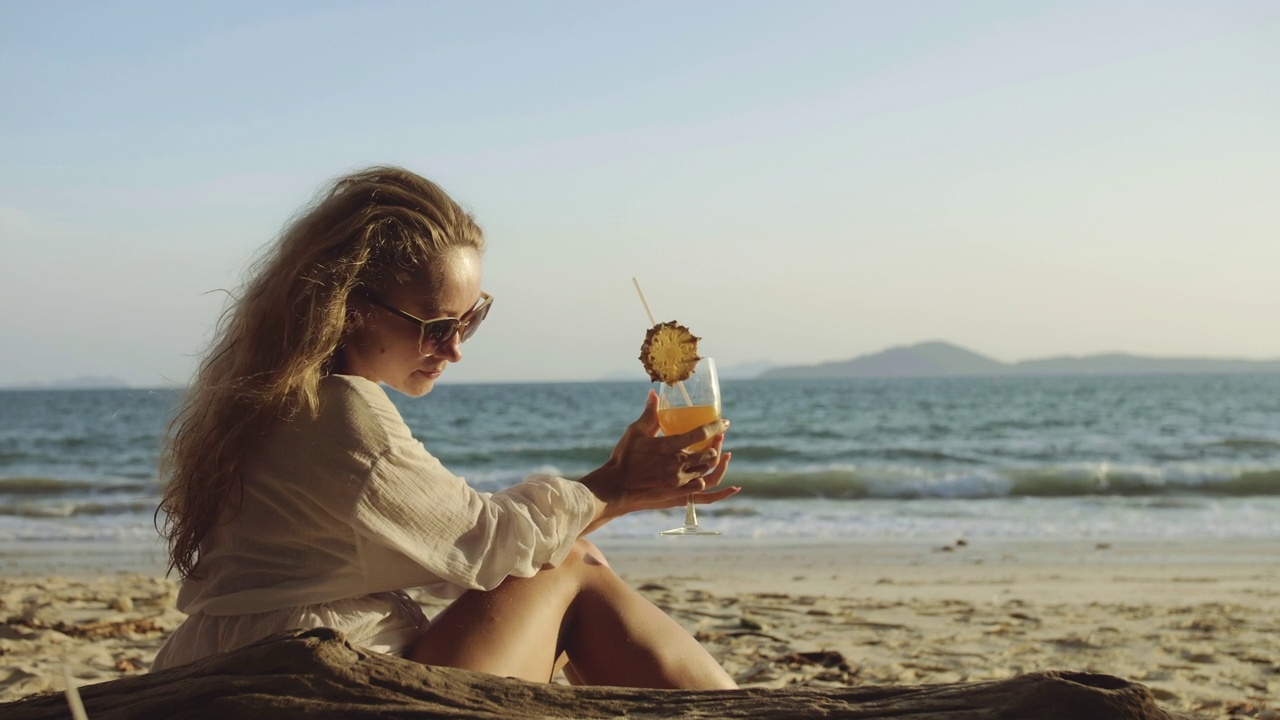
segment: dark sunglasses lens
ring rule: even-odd
[[[475,311],[472,316],[468,318],[467,324],[461,334],[460,340],[464,342],[474,335],[480,325],[487,315],[491,307],[492,303],[487,303]]]
[[[456,319],[449,318],[424,325],[422,333],[422,351],[430,350],[447,343],[457,329],[458,323]]]

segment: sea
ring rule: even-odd
[[[723,380],[723,413],[732,423],[724,447],[734,454],[726,483],[743,487],[740,495],[700,510],[700,523],[731,539],[841,538],[1244,539],[1280,542],[1280,374],[1241,375],[1009,377],[849,380]],[[103,547],[156,544],[157,458],[167,424],[182,394],[175,389],[0,390],[0,557],[65,543]],[[643,382],[443,384],[425,398],[412,399],[389,392],[417,437],[448,467],[482,491],[497,491],[534,472],[579,477],[604,462],[626,425],[639,415],[649,386]],[[682,512],[648,511],[617,519],[597,532],[596,538],[649,538],[682,522]],[[676,542],[716,542],[683,537]]]

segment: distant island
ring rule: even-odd
[[[872,378],[915,377],[1069,375],[1207,374],[1212,373],[1280,373],[1280,360],[1252,360],[1197,358],[1159,358],[1117,353],[1087,356],[1062,356],[1011,363],[1001,362],[947,342],[933,341],[897,347],[847,360],[804,366],[783,366],[763,371],[758,377],[764,379]]]

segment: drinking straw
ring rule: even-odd
[[[638,283],[638,279],[633,276],[632,281],[644,309],[648,317],[651,326],[656,325],[656,320]],[[693,405],[691,398],[684,386],[682,381],[677,381],[677,385],[688,407]]]
[[[77,689],[76,689],[69,665],[63,665],[63,672],[65,687],[64,693],[71,712],[73,720],[88,720],[88,717]]]
[[[632,280],[640,300],[649,320],[651,326],[657,324],[638,282],[637,278],[633,277]]]

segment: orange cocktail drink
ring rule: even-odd
[[[658,418],[663,434],[668,436],[677,435],[716,421],[720,419],[720,409],[713,405],[696,405],[677,407],[659,407]],[[687,451],[696,452],[707,448],[713,443],[713,438],[688,446]]]

